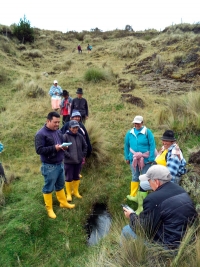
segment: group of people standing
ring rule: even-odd
[[[58,81],[54,79],[53,85],[50,87],[49,94],[51,97],[51,102],[52,108],[55,112],[56,111],[60,110],[60,113],[63,117],[63,124],[70,120],[70,116],[71,116],[73,111],[77,109],[80,113],[81,115],[81,119],[84,123],[88,116],[89,113],[87,100],[83,97],[83,90],[82,88],[78,88],[76,92],[77,96],[77,97],[73,99],[69,96],[69,92],[66,90],[62,90],[62,88],[58,85]]]
[[[51,102],[53,111],[48,114],[45,125],[36,133],[35,140],[35,145],[36,153],[39,154],[42,163],[41,172],[44,178],[44,185],[42,190],[45,204],[49,218],[55,219],[56,215],[53,210],[52,193],[55,189],[57,198],[60,203],[60,207],[71,209],[75,207],[75,204],[70,204],[73,196],[81,199],[82,197],[79,192],[79,188],[82,166],[85,162],[86,157],[89,157],[92,151],[92,147],[90,141],[87,131],[83,123],[88,117],[88,107],[87,100],[82,97],[83,93],[82,88],[78,88],[76,92],[77,94],[77,98],[72,99],[67,91],[62,89],[58,84],[57,80],[54,80],[54,84],[50,87],[49,94],[51,97]],[[63,117],[63,127],[59,130],[61,115],[57,112],[60,108],[61,114]],[[66,195],[65,192],[64,187],[66,187]]]
[[[138,207],[136,211],[130,210],[126,207],[123,207],[125,216],[130,220],[130,224],[125,226],[122,231],[122,238],[137,238],[137,226],[142,226],[146,234],[146,236],[161,244],[167,249],[173,249],[178,247],[187,228],[187,226],[192,224],[197,217],[197,213],[193,204],[189,196],[186,192],[179,184],[182,175],[186,173],[186,163],[181,150],[178,145],[173,130],[166,130],[161,137],[162,143],[162,147],[157,152],[154,136],[151,130],[144,125],[143,116],[137,115],[132,122],[134,127],[127,132],[124,141],[124,154],[126,163],[130,165],[131,173],[132,171],[131,189],[127,199],[137,203]],[[85,158],[90,156],[92,149],[87,131],[85,128],[84,123],[88,116],[88,105],[86,99],[82,98],[83,92],[82,88],[78,88],[76,92],[77,97],[73,99],[69,96],[69,93],[61,88],[55,79],[53,86],[50,89],[49,93],[51,97],[53,111],[48,114],[46,123],[37,133],[35,137],[35,147],[36,151],[40,156],[42,163],[41,171],[44,177],[43,195],[49,218],[56,218],[52,204],[52,193],[55,189],[57,198],[60,203],[60,207],[72,209],[76,206],[70,203],[73,196],[81,199],[82,197],[79,192],[80,176],[82,166],[85,162]],[[56,112],[60,107],[63,118],[63,126],[59,131],[60,115]],[[65,195],[64,186],[66,186],[66,191],[67,195]]]
[[[137,238],[136,231],[138,225],[142,226],[145,231],[146,236],[161,244],[168,249],[172,249],[177,248],[180,244],[181,240],[184,235],[188,225],[192,224],[197,216],[195,208],[189,196],[183,188],[179,184],[182,175],[186,173],[186,163],[181,150],[177,144],[176,139],[172,130],[166,130],[161,138],[163,145],[159,151],[156,150],[155,142],[153,134],[144,124],[142,115],[136,115],[133,121],[134,127],[126,133],[124,144],[124,154],[126,163],[130,165],[132,174],[131,189],[130,195],[127,195],[127,199],[138,203],[138,209],[135,211],[131,211],[126,208],[124,208],[125,217],[129,218],[130,224],[124,227],[122,231],[122,237],[129,238]],[[152,193],[148,194],[149,189]]]

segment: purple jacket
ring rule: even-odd
[[[63,142],[63,137],[62,133],[58,130],[54,131],[48,128],[47,128],[45,124],[36,134],[35,139],[35,145],[36,153],[40,155],[41,160],[43,163],[54,164],[59,164],[63,161],[64,157],[64,151],[62,150],[57,151],[55,147],[56,144],[62,144]]]

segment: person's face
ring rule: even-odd
[[[162,140],[163,145],[165,149],[167,149],[175,142],[171,141]]]
[[[75,120],[79,122],[80,121],[80,117],[79,116],[75,116],[74,118],[73,116],[73,120]]]
[[[72,133],[76,134],[78,131],[79,127],[71,127],[70,130]]]
[[[46,126],[50,129],[53,130],[58,130],[59,128],[60,118],[54,117],[53,116],[52,120],[47,120]]]
[[[143,124],[143,122],[141,123],[134,123],[134,127],[138,130],[142,128]]]
[[[148,181],[149,181],[150,186],[154,192],[160,185],[160,181],[156,179],[154,180],[149,179]]]
[[[57,83],[53,83],[55,84],[53,85],[57,87]]]
[[[66,95],[64,97],[65,99],[69,99],[67,98],[70,96]]]
[[[77,94],[78,99],[79,98],[82,98],[82,94]]]

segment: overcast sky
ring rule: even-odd
[[[30,22],[32,27],[35,27],[40,29],[55,30],[65,32],[73,30],[80,32],[83,30],[90,30],[97,27],[103,31],[118,29],[124,29],[126,25],[130,25],[136,31],[155,28],[153,29],[163,30],[164,28],[173,24],[186,23],[194,24],[195,23],[200,22],[200,0],[145,0],[103,0],[97,1],[93,0],[57,0],[53,1],[41,0],[2,0],[0,6],[0,24],[9,26],[14,23],[18,24],[19,20],[25,16]]]

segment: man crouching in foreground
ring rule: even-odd
[[[64,190],[64,167],[63,163],[64,155],[64,150],[68,149],[68,147],[62,147],[61,145],[63,142],[63,134],[59,131],[60,115],[56,112],[50,112],[47,117],[47,121],[45,125],[36,133],[35,140],[35,147],[36,151],[40,156],[42,164],[41,168],[41,172],[44,177],[44,181],[45,183],[43,189],[43,194],[46,207],[49,217],[55,219],[56,217],[52,207],[52,193],[55,188],[57,198],[60,203],[60,207],[65,208],[73,208],[76,206],[73,204],[68,204]]]
[[[140,181],[149,181],[151,187],[154,192],[150,193],[145,199],[143,205],[144,210],[138,216],[133,212],[123,207],[125,216],[130,219],[130,225],[125,226],[122,231],[122,235],[126,238],[132,237],[137,239],[136,229],[139,225],[143,227],[146,235],[162,245],[166,248],[170,249],[174,249],[178,248],[188,226],[191,226],[197,216],[197,213],[191,199],[184,189],[178,185],[171,182],[171,175],[169,171],[165,166],[159,165],[152,165],[145,174],[139,176]]]

